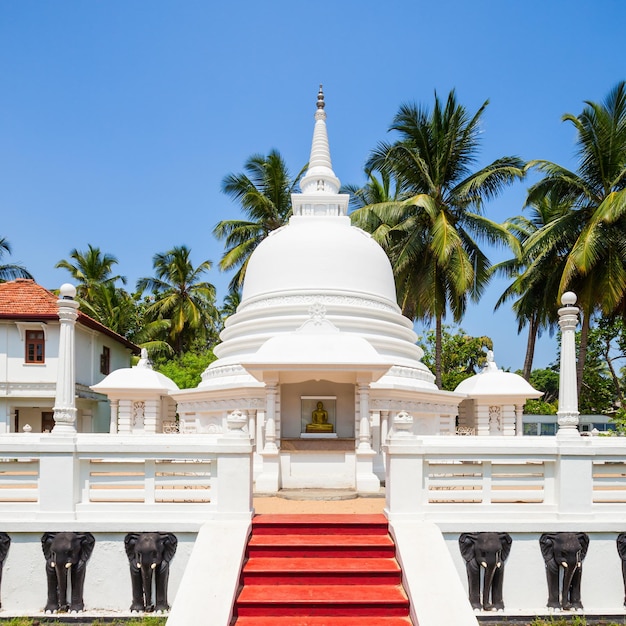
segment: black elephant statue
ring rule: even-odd
[[[125,549],[129,561],[132,589],[132,603],[129,611],[168,611],[167,592],[170,562],[174,556],[177,548],[177,537],[171,533],[146,532],[144,533],[128,533],[125,538]],[[153,604],[153,584],[155,601]]]
[[[2,572],[5,560],[10,546],[11,540],[8,534],[0,531],[0,588],[1,586],[2,576]],[[0,597],[0,608],[2,606]]]
[[[622,572],[624,584],[625,593],[624,606],[626,606],[626,533],[620,533],[618,536],[616,541],[617,545],[617,550],[622,562]]]
[[[44,611],[49,612],[64,611],[77,612],[84,610],[83,592],[86,569],[86,565],[94,549],[95,539],[91,533],[73,532],[61,532],[53,533],[47,532],[42,535],[41,541],[46,563],[47,589],[47,601]],[[68,578],[71,583],[71,597],[68,603]]]
[[[459,538],[459,547],[466,564],[470,603],[474,609],[494,610],[503,610],[504,606],[502,593],[504,569],[504,564],[509,555],[511,549],[512,539],[508,533],[502,532],[479,532],[475,533],[462,533]],[[482,579],[482,602],[481,599],[481,577]]]
[[[588,534],[581,532],[556,532],[542,534],[539,540],[542,554],[545,562],[548,590],[548,607],[566,610],[583,609],[581,598],[582,563],[587,553],[589,542]],[[560,571],[563,567],[562,585],[559,590]]]

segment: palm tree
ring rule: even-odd
[[[292,213],[291,196],[305,171],[306,167],[292,178],[283,159],[277,150],[272,150],[267,156],[256,154],[250,157],[244,165],[245,173],[227,175],[222,182],[222,191],[240,204],[249,220],[222,220],[215,227],[213,233],[219,240],[224,239],[226,251],[219,263],[220,270],[238,268],[229,286],[231,291],[242,286],[248,261],[252,253],[261,241],[272,231],[286,224]]]
[[[203,275],[211,269],[211,263],[207,260],[194,267],[190,259],[191,250],[184,246],[177,246],[166,252],[156,254],[153,258],[153,266],[156,276],[151,278],[140,278],[136,285],[139,292],[149,291],[154,297],[154,302],[148,306],[145,311],[148,321],[161,322],[167,321],[167,341],[178,355],[189,349],[195,344],[215,338],[220,316],[215,304],[215,287],[210,283],[199,280]]]
[[[0,264],[0,282],[4,282],[18,278],[22,278],[33,279],[33,277],[26,268],[18,264]],[[11,254],[11,246],[9,242],[6,238],[0,238],[0,261],[6,252],[6,254]]]
[[[83,252],[76,249],[70,251],[70,260],[64,259],[58,262],[54,267],[68,270],[74,280],[78,281],[77,290],[77,295],[79,299],[91,304],[95,303],[102,285],[114,285],[118,280],[125,284],[127,277],[112,274],[112,267],[118,263],[117,258],[113,255],[101,252],[99,248],[88,244],[87,250]]]
[[[611,90],[603,103],[587,101],[581,115],[565,114],[562,119],[573,124],[577,133],[578,170],[574,172],[549,161],[536,160],[527,164],[546,175],[529,189],[527,201],[531,205],[553,194],[571,206],[571,210],[541,229],[529,240],[528,245],[533,254],[548,254],[552,247],[566,252],[566,258],[559,286],[559,294],[571,288],[577,293],[583,313],[583,320],[577,370],[579,394],[586,355],[591,318],[597,310],[606,315],[624,311],[626,300],[626,83],[622,81]]]
[[[494,243],[507,243],[517,250],[517,241],[506,229],[481,215],[484,201],[494,198],[507,185],[523,177],[523,162],[518,157],[504,157],[473,173],[471,169],[475,162],[479,141],[479,123],[488,101],[471,118],[464,107],[458,104],[453,90],[443,106],[436,93],[433,111],[412,104],[402,105],[389,128],[401,136],[395,143],[380,143],[367,162],[367,170],[376,170],[396,179],[398,187],[398,201],[369,205],[357,210],[353,215],[354,222],[372,233],[388,252],[394,268],[400,304],[405,314],[413,319],[436,320],[435,374],[437,384],[441,387],[442,321],[449,310],[457,322],[461,320],[469,298],[478,300],[490,277],[488,258],[480,248],[478,240]]]
[[[511,299],[515,299],[512,307],[518,322],[518,334],[528,324],[528,340],[522,375],[526,380],[530,380],[536,342],[543,330],[549,330],[551,334],[557,325],[556,298],[561,272],[566,258],[558,248],[549,249],[545,255],[534,256],[527,250],[527,242],[534,233],[569,211],[570,207],[551,194],[531,207],[531,214],[529,218],[518,216],[505,221],[505,225],[516,237],[520,242],[521,256],[501,262],[492,268],[493,274],[500,274],[513,279],[512,283],[507,287],[496,303],[495,310]]]

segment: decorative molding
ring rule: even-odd
[[[196,412],[200,413],[207,412],[232,410],[239,408],[243,410],[254,409],[261,409],[265,408],[265,398],[243,398],[239,397],[230,399],[195,401],[182,401],[178,403],[178,411],[180,415]]]
[[[43,331],[44,335],[44,341],[47,341],[47,324],[43,322],[21,322],[16,321],[15,324],[18,330],[19,335],[22,342],[25,338],[25,330],[39,330]]]
[[[248,372],[239,364],[235,364],[233,365],[223,365],[211,368],[211,366],[205,370],[202,375],[202,380],[204,381],[222,377],[243,375],[250,376]]]
[[[404,411],[410,413],[433,415],[457,415],[457,407],[453,404],[444,404],[405,400],[383,399],[370,399],[370,409],[383,411],[400,412]]]
[[[266,298],[241,305],[238,310],[238,313],[273,307],[298,306],[312,306],[317,305],[338,307],[353,306],[379,310],[398,314],[398,309],[381,301],[353,296],[335,295],[312,294],[310,295],[301,295],[279,296]]]
[[[134,427],[139,425],[143,425],[145,417],[145,401],[134,401],[132,408],[132,426]]]

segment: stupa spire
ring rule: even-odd
[[[300,183],[300,187],[303,194],[318,194],[322,195],[338,194],[340,186],[340,180],[335,176],[332,166],[327,131],[324,92],[321,84],[317,96],[317,109],[315,115],[315,125],[308,169]]]

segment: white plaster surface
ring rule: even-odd
[[[549,613],[547,607],[548,591],[544,564],[539,543],[541,532],[533,533],[518,533],[510,532],[513,541],[509,557],[506,562],[503,586],[504,615],[540,615]],[[581,593],[581,597],[585,613],[601,615],[626,615],[623,604],[624,600],[624,587],[622,579],[621,562],[616,549],[616,538],[618,533],[588,533],[590,537],[590,544],[586,558],[583,562]],[[465,563],[461,556],[458,545],[459,533],[446,533],[445,538],[447,546],[466,594],[467,594],[467,579]],[[562,527],[561,531],[585,531],[584,526],[578,525],[575,527]],[[500,530],[507,531],[507,525],[503,524]]]
[[[186,626],[206,624],[209,615],[211,626],[226,626],[230,624],[232,608],[238,587],[240,570],[250,529],[250,521],[233,520],[221,522],[210,521],[201,528],[178,594],[167,621],[167,626]]]
[[[96,541],[94,549],[86,568],[84,599],[86,611],[101,611],[128,612],[132,599],[129,565],[124,548],[125,533],[93,532]],[[47,596],[45,561],[41,545],[41,533],[18,533],[10,532],[12,542],[4,567],[2,579],[2,613],[35,614],[41,611],[45,605]],[[172,529],[178,540],[177,550],[170,566],[168,601],[171,605],[175,597],[195,542],[196,533],[180,533]],[[145,530],[150,530],[148,525]]]
[[[396,543],[398,560],[402,564],[405,587],[410,598],[413,622],[421,626],[440,626],[444,624],[458,626],[477,626],[478,622],[470,605],[443,537],[436,525],[428,522],[395,521],[390,523],[390,529]]]

